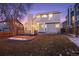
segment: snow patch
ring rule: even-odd
[[[79,48],[79,37],[73,37],[67,36],[71,42],[72,42],[78,46]]]
[[[27,39],[21,38],[11,37],[7,39],[14,40],[29,40]]]

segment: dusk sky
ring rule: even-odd
[[[75,4],[73,3],[36,3],[32,5],[32,9],[31,10],[34,15],[37,13],[42,12],[48,12],[53,11],[57,11],[61,12],[61,22],[65,21],[66,19],[65,18],[67,14],[67,11],[68,7],[72,6],[73,5]]]
[[[51,12],[56,11],[61,12],[60,17],[61,15],[61,20],[60,18],[61,22],[64,22],[66,19],[65,18],[67,14],[67,11],[68,7],[75,5],[73,4],[75,3],[32,3],[31,8],[32,9],[30,9],[33,15],[36,15],[37,13],[44,12]],[[25,14],[24,18],[20,20],[22,22],[20,23],[25,23],[27,20],[27,15]],[[25,6],[25,10],[27,7],[28,6]],[[27,4],[27,3],[26,2],[26,4]]]

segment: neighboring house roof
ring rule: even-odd
[[[20,21],[16,20],[10,20],[8,21],[0,21],[0,23],[5,22],[12,22],[10,21],[14,22],[13,21],[17,22],[23,26],[23,25]]]
[[[8,22],[6,21],[0,21],[0,23],[4,22]]]

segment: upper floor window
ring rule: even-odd
[[[49,17],[53,17],[53,14],[49,14]]]
[[[53,14],[49,14],[49,21],[53,16]]]
[[[38,15],[37,14],[36,18],[40,18],[42,16]]]
[[[75,23],[75,16],[72,16],[72,23]]]
[[[42,18],[47,18],[47,15],[42,15]]]

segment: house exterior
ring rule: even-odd
[[[79,35],[79,4],[77,3],[71,7],[68,8],[67,18],[66,19],[67,23],[66,24],[67,28],[67,32],[70,34],[72,34]]]
[[[21,23],[17,20],[9,20],[5,21],[0,21],[0,36],[13,36],[17,35],[24,34],[24,27],[22,23]]]
[[[77,3],[77,5],[76,3],[74,7],[75,7],[74,13],[75,15],[74,14],[75,18],[75,23],[74,25],[75,27],[74,26],[75,30],[76,33],[74,34],[79,35],[79,3]]]
[[[41,33],[51,33],[49,34],[53,33],[52,34],[60,33],[61,28],[60,17],[60,12],[41,12],[43,13],[38,13],[35,17],[35,21],[37,22],[38,26],[38,30],[37,31]]]

